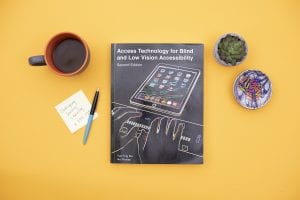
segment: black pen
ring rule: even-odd
[[[89,134],[91,126],[93,119],[97,104],[98,100],[99,92],[99,88],[98,88],[94,96],[93,102],[91,108],[90,113],[87,124],[85,131],[83,140],[83,144],[86,144]]]

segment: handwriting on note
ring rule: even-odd
[[[87,124],[88,118],[90,112],[91,104],[85,95],[82,90],[80,90],[62,102],[58,104],[55,108],[71,132],[72,133],[76,132],[78,130]],[[95,120],[98,116],[98,115],[95,111],[94,118]]]

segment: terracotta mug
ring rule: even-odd
[[[77,35],[73,33],[67,32],[62,32],[52,37],[47,44],[43,55],[33,56],[29,58],[29,64],[33,66],[44,66],[46,65],[56,73],[60,75],[66,76],[70,76],[75,75],[83,71],[86,67],[88,63],[90,57],[87,43],[81,38]]]

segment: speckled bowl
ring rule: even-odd
[[[270,80],[267,75],[262,72],[258,70],[247,70],[239,74],[234,83],[233,87],[233,91],[235,98],[240,105],[248,109],[257,109],[262,107],[268,103],[271,97],[272,93],[272,85]]]

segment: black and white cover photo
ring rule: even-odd
[[[203,54],[204,48],[202,44],[145,44],[134,43],[130,44],[112,44],[111,77],[112,77],[111,132],[111,163],[160,164],[177,164],[184,163],[199,164],[203,163]]]

